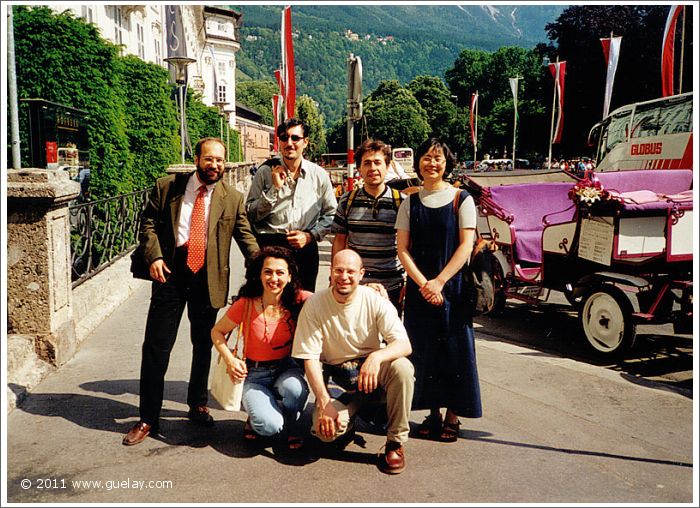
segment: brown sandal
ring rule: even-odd
[[[456,422],[452,422],[444,421],[440,435],[439,440],[443,442],[454,442],[458,440],[461,422],[458,419]]]
[[[417,432],[418,436],[425,439],[434,438],[440,434],[442,426],[442,417],[439,413],[435,414],[432,413],[425,417],[424,421],[419,425]]]

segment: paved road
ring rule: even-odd
[[[674,334],[672,325],[639,325],[635,347],[622,358],[618,359],[596,353],[588,346],[575,310],[566,301],[562,294],[553,291],[547,301],[535,306],[509,299],[505,312],[497,317],[478,316],[475,320],[475,328],[483,333],[507,342],[526,346],[547,353],[572,359],[618,372],[632,382],[642,383],[651,381],[663,384],[670,389],[675,389],[692,397],[693,383],[693,336]]]
[[[161,437],[130,448],[121,445],[122,436],[138,417],[138,385],[141,342],[149,294],[146,284],[94,331],[73,360],[43,381],[7,419],[7,475],[3,502],[112,503],[184,502],[189,503],[502,503],[698,503],[693,488],[693,401],[689,394],[655,382],[638,383],[615,370],[517,344],[498,337],[487,323],[477,330],[477,350],[485,417],[475,420],[464,419],[459,442],[447,444],[412,439],[407,446],[408,470],[395,477],[383,475],[374,464],[385,437],[369,429],[360,429],[359,438],[343,451],[310,443],[305,452],[296,457],[274,447],[256,448],[241,442],[244,413],[228,413],[213,406],[216,427],[201,431],[186,420],[186,382],[189,366],[188,324],[183,320],[167,376]],[[320,281],[327,280],[327,254],[323,254]],[[413,426],[423,419],[423,411],[412,414]]]

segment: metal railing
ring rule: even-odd
[[[75,288],[130,252],[138,243],[138,232],[140,216],[147,202],[151,188],[100,200],[85,202],[75,202],[69,206],[72,279],[72,287]],[[227,163],[225,177],[228,184],[235,187],[246,186],[247,179],[256,163]]]
[[[127,254],[136,245],[140,217],[149,196],[150,188],[139,191],[99,200],[69,205],[72,287],[76,287]]]

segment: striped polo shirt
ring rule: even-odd
[[[349,210],[347,208],[350,191],[341,196],[331,229],[332,234],[347,234],[347,246],[355,251],[361,256],[365,270],[364,283],[375,282],[383,284],[388,291],[398,288],[404,281],[404,270],[397,256],[395,223],[397,214],[396,205],[390,188],[386,187],[382,195],[376,199],[361,188],[357,192]]]

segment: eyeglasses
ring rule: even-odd
[[[304,137],[302,136],[296,135],[292,135],[282,134],[278,136],[278,137],[280,141],[285,142],[291,139],[292,142],[296,143],[304,139]]]
[[[226,161],[222,158],[217,158],[209,156],[202,157],[202,159],[205,163],[211,163],[222,164]]]

